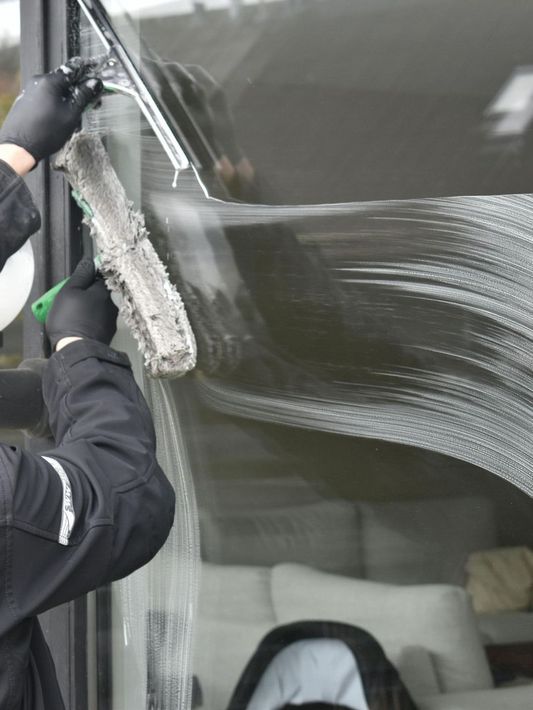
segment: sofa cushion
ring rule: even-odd
[[[270,568],[229,566],[202,563],[197,620],[195,626],[195,648],[194,673],[198,678],[202,691],[205,708],[222,708],[226,707],[233,689],[245,666],[262,637],[275,626],[275,622],[270,591]]]
[[[361,504],[363,546],[365,577],[372,580],[397,584],[442,583],[464,586],[466,581],[465,566],[468,556],[471,552],[496,546],[496,530],[492,502],[482,497],[464,497]]]
[[[270,569],[262,567],[246,566],[216,565],[204,562],[201,566],[201,570],[198,605],[198,615],[202,618],[213,618],[219,620],[239,621],[241,623],[254,623],[274,625],[275,620],[270,591]]]
[[[237,618],[232,621],[201,617],[197,620],[195,636],[195,650],[193,672],[197,677],[202,691],[203,707],[210,710],[219,710],[227,707],[233,691],[245,667],[263,638],[272,628],[273,624],[245,622],[240,622]]]
[[[209,480],[208,503],[209,509],[222,510],[226,513],[232,513],[256,510],[264,508],[268,509],[292,506],[296,500],[300,506],[319,502],[325,498],[322,492],[314,485],[296,474],[285,472],[284,476],[253,476],[233,478],[228,479],[223,477]],[[246,445],[247,436],[244,442],[239,439],[239,457],[246,456],[246,451],[242,452],[242,444]],[[267,458],[274,454],[267,448],[261,450],[261,456]],[[228,436],[221,432],[220,437],[227,444]],[[254,448],[260,445],[254,437],[251,442]],[[249,455],[254,456],[258,453],[255,448]],[[242,436],[243,432],[239,430],[238,435]]]
[[[308,564],[319,569],[355,576],[362,576],[361,554],[359,544],[359,512],[353,504],[340,500],[330,500],[309,504],[258,509],[251,511],[245,510],[216,516],[205,512],[200,516],[203,558],[220,564],[271,566],[281,562],[294,562]]]
[[[532,600],[533,580],[533,551],[526,547],[514,547],[510,548],[499,548],[471,553],[466,564],[467,578],[466,588],[472,598],[474,610],[479,613],[489,613],[501,611],[518,611],[530,609]]]
[[[277,625],[300,620],[333,620],[360,626],[374,635],[384,648],[391,661],[396,664],[407,686],[415,698],[434,693],[488,688],[492,686],[492,680],[467,594],[460,588],[444,585],[394,586],[323,573],[300,565],[285,564],[274,567],[272,574],[272,600]],[[405,663],[405,654],[413,647],[425,650],[431,657],[432,664]]]

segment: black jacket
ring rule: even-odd
[[[54,666],[35,615],[128,574],[148,562],[162,546],[172,526],[174,514],[174,491],[156,461],[154,428],[149,410],[134,380],[127,356],[95,341],[85,340],[70,344],[50,358],[45,371],[43,387],[56,447],[39,456],[0,443],[0,710],[61,710],[64,706],[59,694]],[[10,237],[20,241],[20,233],[35,228],[35,208],[25,185],[5,164],[0,163],[0,227],[10,230]]]

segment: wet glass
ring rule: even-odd
[[[19,90],[20,50],[20,34],[19,1],[9,0],[0,3],[0,15],[1,19],[0,34],[0,126],[4,119]],[[3,331],[0,349],[0,369],[16,368],[22,359],[22,315]],[[22,445],[22,436],[17,432],[1,430],[0,439],[5,442],[15,445]]]
[[[530,4],[309,0],[148,3],[117,0],[105,3],[113,23],[196,167],[178,176],[132,100],[110,95],[88,119],[86,129],[105,132],[109,152],[133,202],[144,211],[154,244],[185,301],[198,344],[198,369],[193,375],[160,386],[138,374],[156,411],[161,454],[179,491],[177,521],[189,549],[170,541],[157,564],[112,589],[112,708],[183,707],[226,708],[260,640],[278,626],[306,621],[344,623],[370,631],[382,644],[414,701],[432,709],[457,692],[466,707],[498,707],[532,700],[533,616],[530,612],[533,439],[531,433],[531,199],[527,194],[531,169]],[[85,29],[87,52],[98,52],[90,32]],[[198,604],[193,603],[196,574],[200,580]],[[174,594],[179,573],[188,581]],[[136,361],[134,343],[122,341]]]

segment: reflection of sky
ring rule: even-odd
[[[18,40],[20,35],[20,23],[19,4],[18,0],[0,0],[0,42],[5,41],[12,43]]]

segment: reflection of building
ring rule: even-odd
[[[388,295],[351,302],[352,308],[336,314],[324,279],[320,303],[303,297],[303,258],[321,274],[319,256],[350,261],[350,274],[373,255],[372,238],[385,221],[379,214],[356,226],[352,215],[313,221],[307,230],[295,220],[273,240],[266,207],[257,207],[259,227],[250,219],[233,234],[207,202],[183,215],[179,227],[189,239],[169,244],[165,218],[153,230],[166,246],[188,243],[187,260],[174,248],[177,265],[186,272],[209,262],[210,284],[200,267],[194,284],[201,296],[209,284],[219,301],[203,315],[218,313],[222,332],[238,306],[245,324],[260,296],[251,288],[273,262],[285,278],[284,301],[269,310],[271,340],[257,338],[246,370],[205,382],[192,378],[169,386],[167,401],[157,385],[146,385],[159,415],[162,453],[183,494],[175,536],[156,564],[135,578],[48,615],[48,628],[72,709],[95,708],[141,710],[148,694],[153,707],[178,709],[186,683],[188,599],[195,568],[196,524],[200,526],[203,576],[199,618],[194,625],[199,659],[193,669],[204,698],[226,699],[260,635],[303,612],[316,616],[342,614],[383,634],[394,658],[420,697],[435,695],[423,707],[447,708],[453,692],[464,691],[463,708],[502,706],[484,658],[483,647],[464,589],[466,555],[488,548],[532,545],[530,498],[486,471],[452,458],[371,438],[363,440],[318,425],[335,411],[316,383],[325,372],[339,383],[340,411],[358,385],[349,366],[358,358],[358,374],[376,362],[434,366],[427,353],[436,340],[444,352],[460,342],[471,355],[471,319],[426,307],[418,302],[414,317],[405,301]],[[197,2],[150,4],[124,1],[109,3],[117,27],[132,46],[140,38],[168,60],[202,65],[222,84],[234,114],[239,139],[256,172],[276,187],[278,202],[308,202],[518,192],[531,189],[527,145],[517,161],[495,163],[484,153],[483,111],[516,65],[531,65],[531,11],[524,3],[507,6],[495,0],[412,3],[408,1]],[[114,161],[135,200],[159,216],[150,201],[153,191],[170,201],[181,198],[190,183],[181,175],[177,192],[164,193],[167,166],[139,117],[112,97],[101,114],[102,123],[122,122],[107,140]],[[48,215],[39,243],[40,288],[63,277],[80,252],[75,215],[61,180],[40,170],[29,178]],[[79,29],[65,14],[75,3],[23,0],[23,57],[26,75],[51,68],[64,59],[61,41],[78,51]],[[282,403],[301,395],[315,407],[313,429],[243,415],[244,381],[272,403],[274,389]],[[531,660],[531,616],[521,599],[509,613],[489,613],[482,628],[492,642],[522,642],[522,654]],[[406,219],[390,238],[389,260],[425,259],[424,244],[414,256],[393,242],[413,230]],[[257,243],[238,264],[252,298],[232,286],[230,307],[223,287],[236,277],[240,240]],[[504,556],[495,563],[512,570],[504,579],[518,579],[527,572],[527,555],[510,561]],[[26,323],[26,350],[33,355],[42,349],[40,330],[30,319]],[[328,330],[346,323],[357,332],[343,349]],[[431,224],[432,246],[452,238],[443,220]],[[200,512],[184,503],[189,477],[191,473]],[[421,348],[417,359],[405,353],[407,331]],[[284,328],[292,337],[291,359],[282,351]],[[463,360],[449,371],[468,376],[470,364]],[[508,691],[527,705],[529,688]],[[394,618],[384,623],[386,599]],[[208,130],[191,122],[183,131]],[[270,201],[255,185],[257,200]],[[406,605],[413,624],[404,623]],[[272,260],[271,244],[281,246]]]

